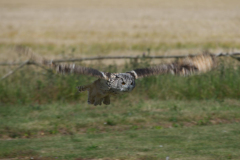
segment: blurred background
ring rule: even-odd
[[[61,53],[69,54],[71,48],[75,48],[76,56],[109,55],[137,55],[150,47],[153,55],[176,54],[199,53],[203,50],[207,49],[213,52],[219,52],[239,49],[239,26],[239,0],[233,0],[225,1],[218,0],[206,1],[208,0],[199,1],[181,0],[177,1],[153,0],[148,1],[140,0],[130,0],[116,1],[104,0],[100,1],[90,0],[71,0],[67,1],[61,0],[43,0],[39,1],[23,0],[1,0],[1,8],[0,12],[1,18],[1,23],[0,27],[1,31],[0,39],[1,45],[1,54],[8,52],[9,48],[14,45],[24,45],[32,48],[36,52],[43,55],[56,56],[61,56]],[[5,57],[1,55],[1,59]]]
[[[87,92],[78,93],[76,86],[87,84],[97,79],[91,77],[78,75],[57,75],[35,66],[25,66],[7,78],[0,81],[0,158],[5,159],[13,158],[38,159],[77,159],[81,160],[94,159],[168,159],[188,160],[236,159],[240,159],[239,133],[240,109],[239,97],[240,79],[240,72],[239,61],[229,57],[217,58],[219,66],[212,71],[204,74],[187,77],[181,77],[168,75],[151,77],[139,80],[133,92],[128,94],[111,98],[111,105],[95,107],[87,104]],[[27,0],[0,0],[0,62],[19,63],[29,59],[29,55],[24,52],[30,51],[48,59],[63,59],[99,56],[113,56],[174,55],[199,54],[205,52],[217,53],[222,52],[240,52],[240,0],[204,0],[200,1],[192,0],[123,0],[119,1],[107,0],[43,0],[39,1]],[[95,68],[108,72],[125,72],[138,67],[144,67],[176,60],[151,60],[142,58],[138,61],[126,60],[105,60],[76,62],[76,64]],[[12,70],[16,69],[16,65],[0,66],[0,77],[4,76]]]

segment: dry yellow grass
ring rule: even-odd
[[[0,27],[0,43],[2,46],[19,44],[36,45],[55,45],[55,53],[59,53],[62,50],[66,50],[66,46],[75,45],[84,45],[77,50],[82,55],[87,55],[88,46],[95,46],[93,45],[108,47],[109,44],[113,49],[104,49],[91,50],[92,54],[103,54],[105,53],[113,55],[120,54],[125,55],[129,54],[136,55],[142,49],[141,46],[153,46],[156,48],[160,45],[164,45],[175,46],[179,44],[191,47],[173,47],[173,49],[155,49],[154,55],[165,54],[183,54],[200,52],[206,44],[210,44],[210,48],[214,45],[213,51],[222,51],[227,48],[223,47],[238,49],[240,41],[240,12],[239,8],[240,0],[204,0],[200,1],[184,0],[147,0],[124,0],[120,1],[104,0],[43,0],[39,1],[25,0],[0,0],[0,16],[1,20]],[[35,51],[45,54],[51,54],[51,51],[40,49],[36,47]],[[6,53],[8,47],[1,47],[0,51]],[[136,50],[133,48],[137,46],[141,49]],[[61,48],[64,44],[65,48]]]

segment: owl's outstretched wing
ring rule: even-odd
[[[216,62],[214,57],[212,55],[208,54],[201,54],[201,55],[194,57],[188,57],[183,59],[183,60],[167,64],[163,64],[156,66],[153,67],[136,69],[129,72],[128,73],[132,74],[135,78],[136,79],[149,76],[161,74],[171,73],[175,75],[183,75],[185,76],[194,74],[203,73],[209,71],[216,66]]]
[[[40,66],[43,67],[48,67],[44,69],[49,69],[49,66],[51,69],[55,69],[57,73],[69,73],[87,75],[92,76],[97,78],[104,79],[108,80],[110,76],[110,73],[108,73],[102,72],[96,69],[85,67],[73,64],[65,64],[51,63],[53,62],[35,53],[29,48],[24,48],[20,46],[21,47],[16,47],[16,51],[21,55],[25,55],[28,58],[30,62]]]
[[[85,67],[73,64],[53,64],[53,66],[56,70],[57,73],[68,73],[79,74],[92,76],[94,77],[108,80],[110,73],[108,73],[102,72],[96,69]]]

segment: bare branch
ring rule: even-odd
[[[10,63],[6,62],[8,63],[0,63],[0,66],[6,66],[17,65],[21,65],[22,63],[23,62],[18,63],[20,62],[14,63],[15,62],[11,63]]]
[[[32,62],[26,64],[30,65],[34,65],[41,68],[50,72],[52,72],[52,70],[47,68],[44,66],[38,63]]]
[[[29,60],[26,61],[20,65],[20,66],[15,69],[11,71],[7,74],[3,76],[0,80],[2,80],[6,78],[17,71],[18,70],[27,64],[28,64]]]
[[[67,59],[60,59],[49,61],[49,64],[55,63],[66,62],[78,62],[90,60],[95,60],[112,59],[137,59],[141,58],[150,59],[159,59],[176,58],[184,58],[190,56],[188,55],[179,55],[161,56],[146,56],[142,55],[144,56],[112,56],[94,57],[85,58]],[[216,54],[212,54],[212,55],[217,57],[228,56],[233,56],[240,55],[240,53],[220,53]],[[16,65],[20,65],[23,63],[21,62],[19,63],[0,63],[0,66]],[[197,54],[192,54],[191,56],[193,57],[199,55]],[[35,63],[29,63],[26,65],[30,65]]]

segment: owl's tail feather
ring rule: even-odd
[[[89,88],[89,86],[78,86],[77,88],[79,92],[83,92],[88,90]]]
[[[103,102],[105,105],[109,105],[110,103],[110,96],[109,95],[105,97],[104,96]]]

